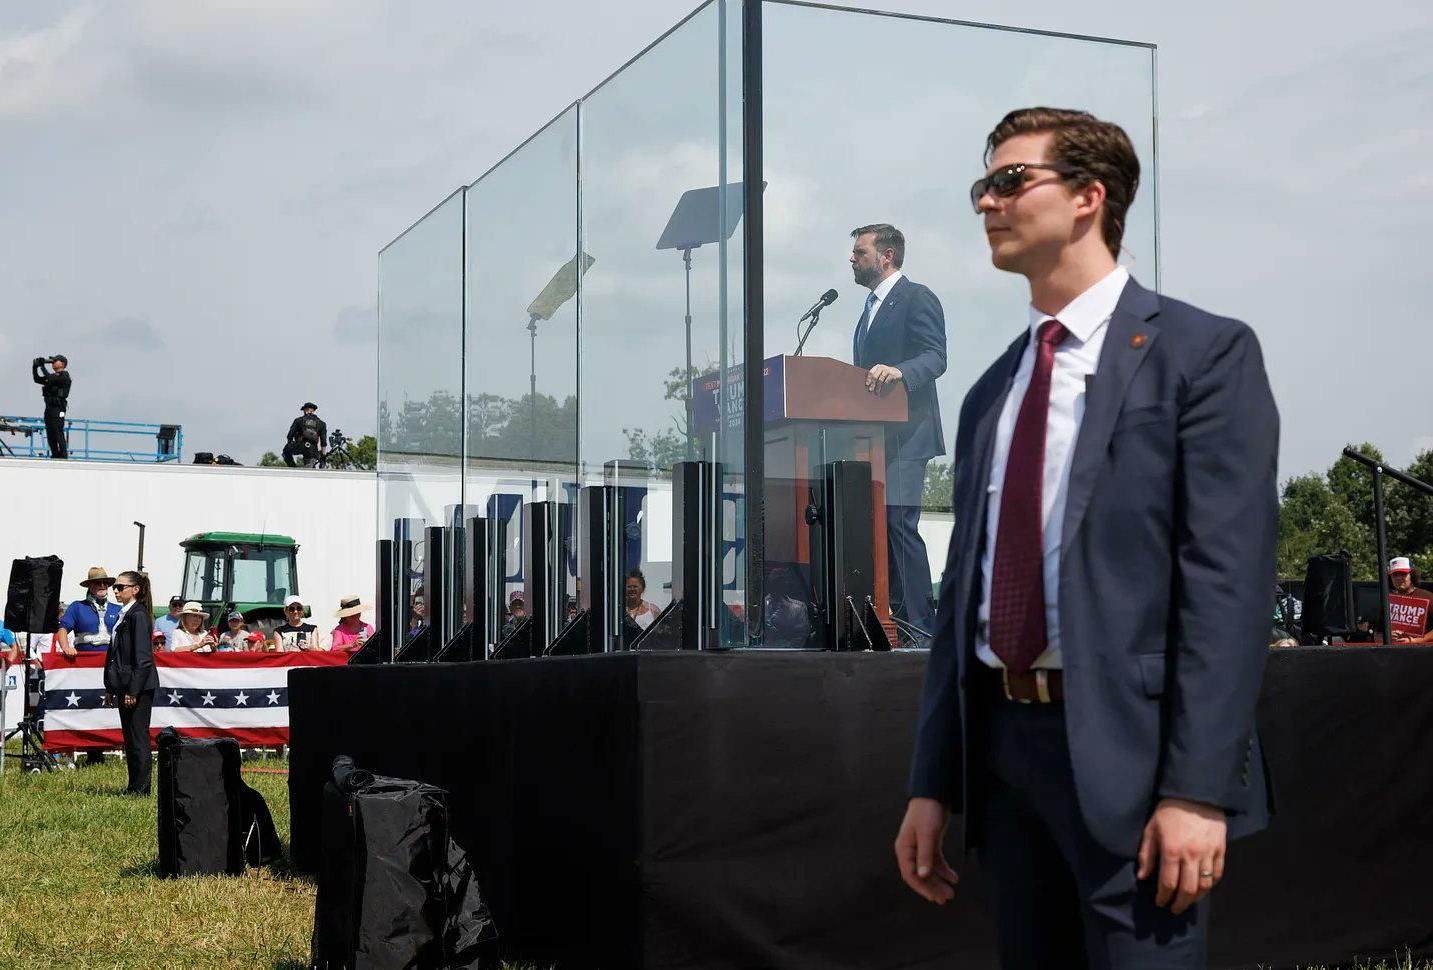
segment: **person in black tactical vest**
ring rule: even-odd
[[[297,467],[294,457],[302,454],[306,465],[312,461],[322,462],[325,457],[328,443],[326,425],[316,414],[317,405],[311,402],[307,402],[302,405],[302,414],[293,420],[287,435],[287,441],[282,453],[283,459],[289,467]]]
[[[71,377],[67,372],[67,359],[63,354],[48,358],[35,358],[32,362],[33,381],[41,385],[44,404],[44,421],[51,458],[68,459],[67,442],[64,433],[64,421],[71,384]],[[48,374],[45,369],[47,364],[52,368]]]

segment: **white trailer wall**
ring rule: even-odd
[[[134,520],[146,523],[145,566],[152,579],[157,606],[179,591],[183,561],[179,540],[204,531],[270,532],[290,536],[298,542],[298,588],[320,623],[328,623],[341,595],[352,592],[373,603],[376,481],[373,473],[17,459],[0,459],[0,570],[7,581],[12,558],[58,554],[65,562],[62,598],[67,601],[83,594],[79,585],[91,565],[101,565],[113,574],[136,565],[138,533]]]

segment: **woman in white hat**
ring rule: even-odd
[[[186,602],[179,615],[178,626],[169,639],[169,651],[174,652],[212,652],[216,644],[216,638],[204,628],[209,615],[197,601]]]
[[[332,631],[330,637],[330,650],[355,649],[363,644],[374,632],[373,627],[362,620],[361,614],[372,607],[362,603],[357,595],[350,594],[341,597],[339,607],[333,614],[339,621]]]

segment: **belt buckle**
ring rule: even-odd
[[[1002,684],[1005,698],[1008,700],[1023,704],[1029,704],[1033,702],[1029,699],[1015,698],[1010,691],[1009,672],[1007,668],[1001,667]],[[1043,681],[1038,679],[1037,674],[1037,682],[1043,686]]]

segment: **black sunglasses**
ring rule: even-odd
[[[1002,198],[1009,198],[1015,196],[1025,183],[1025,173],[1030,170],[1051,170],[1067,176],[1073,173],[1074,169],[1070,166],[1059,163],[1018,163],[1006,166],[986,176],[976,180],[971,186],[970,197],[973,210],[977,215],[981,213],[980,201],[988,192]]]
[[[138,588],[138,584],[112,583],[109,587],[110,589],[115,590],[126,588]]]

